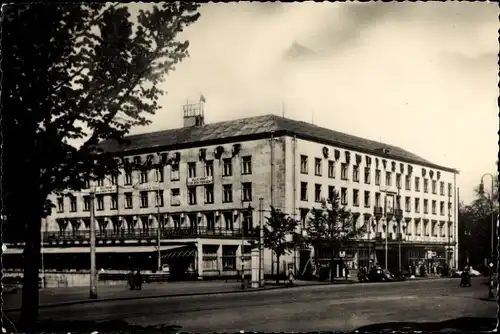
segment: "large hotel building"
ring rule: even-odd
[[[161,253],[161,263],[169,265],[171,275],[181,276],[188,271],[199,277],[238,275],[243,263],[246,270],[250,270],[250,249],[248,240],[251,229],[257,227],[261,217],[267,217],[271,205],[300,220],[302,228],[306,225],[311,208],[316,207],[335,190],[339,191],[342,204],[352,211],[357,226],[370,226],[366,234],[344,249],[342,257],[353,269],[368,265],[370,260],[385,265],[387,243],[387,267],[404,269],[413,263],[457,265],[457,170],[437,165],[403,149],[275,115],[265,115],[205,125],[202,104],[186,106],[184,110],[184,128],[128,136],[126,145],[111,141],[101,143],[102,149],[115,155],[124,165],[119,176],[110,176],[89,185],[87,190],[52,199],[57,208],[42,223],[44,270],[89,269],[90,189],[95,192],[95,207],[98,268],[121,270],[136,268],[155,271],[158,267],[157,256]],[[325,257],[309,249],[301,249],[284,258],[286,265],[294,264],[295,273],[299,276],[306,272],[311,259],[320,260]],[[3,263],[12,267],[22,251],[11,245]],[[271,274],[277,266],[267,249],[264,255],[265,274]],[[387,219],[384,208],[387,203],[394,203],[397,219]],[[147,168],[148,164],[160,163],[162,168]],[[259,201],[262,197],[264,213],[259,212]]]

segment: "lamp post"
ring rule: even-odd
[[[494,205],[493,201],[494,181],[495,177],[491,174],[487,173],[481,177],[481,182],[479,186],[479,193],[484,196],[484,181],[483,181],[485,176],[490,176],[491,178],[491,191],[489,201],[490,201],[491,215],[491,235],[490,256],[490,262],[492,262],[494,257],[494,236],[495,232],[494,225],[495,227],[494,218]]]
[[[96,274],[96,244],[95,217],[94,206],[95,190],[93,189],[90,193],[90,289],[89,293],[90,295],[90,299],[97,299]]]
[[[391,222],[394,216],[394,214],[393,210],[388,210],[387,203],[387,196],[386,194],[385,201],[385,210],[386,224],[385,243],[385,269],[388,270],[388,240],[389,222]]]
[[[374,217],[376,224],[377,228],[380,221],[383,216],[383,208],[381,207],[375,207],[374,210]],[[369,257],[370,255],[369,263],[371,263],[371,248],[370,246],[369,253],[370,251]],[[369,240],[370,244],[372,242]],[[378,233],[377,231],[376,233]],[[368,238],[370,239],[370,237]]]

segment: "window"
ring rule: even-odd
[[[84,189],[89,189],[90,187],[90,181],[88,177],[85,177],[84,182]]]
[[[401,174],[397,173],[396,176],[396,187],[399,189],[401,189]]]
[[[156,203],[156,207],[163,207],[164,205],[164,191],[162,190],[155,192]]]
[[[77,210],[77,201],[76,197],[72,196],[70,198],[70,212],[76,212]]]
[[[379,208],[381,207],[381,194],[377,192],[375,194],[375,206]]]
[[[188,187],[188,201],[189,205],[195,205],[197,203],[196,192],[196,187]]]
[[[117,185],[118,181],[117,179],[118,179],[117,175],[113,174],[112,176],[111,174],[111,185]]]
[[[347,205],[347,188],[341,188],[341,204],[343,205]]]
[[[355,189],[353,189],[353,206],[359,206],[359,190]]]
[[[448,204],[448,215],[451,216],[452,214],[452,204],[450,201]]]
[[[118,195],[116,194],[112,194],[111,197],[111,210],[117,210],[118,208]]]
[[[196,162],[189,162],[188,165],[188,178],[195,178],[196,176]]]
[[[307,182],[301,182],[301,201],[308,201],[308,186]]]
[[[428,214],[428,200],[426,199],[424,199],[424,214]]]
[[[375,173],[375,185],[380,186],[381,182],[381,172],[380,170],[376,170]]]
[[[411,199],[408,195],[405,199],[405,208],[406,212],[410,212],[411,210]]]
[[[364,191],[364,206],[365,208],[369,208],[371,204],[370,197],[370,191]]]
[[[140,172],[140,182],[141,184],[148,183],[148,172],[147,170],[143,170],[141,171]]]
[[[248,182],[246,183],[242,183],[243,201],[252,201],[252,183]]]
[[[444,196],[445,194],[445,184],[444,182],[440,182],[440,195]]]
[[[348,180],[348,165],[345,163],[341,163],[341,179],[344,180]]]
[[[424,179],[424,193],[428,193],[428,179]]]
[[[359,182],[359,166],[353,166],[353,181],[355,182]]]
[[[205,203],[208,204],[213,204],[214,202],[214,189],[213,185],[206,185],[205,188]]]
[[[388,171],[386,173],[386,186],[391,186],[392,184],[392,173]]]
[[[450,183],[448,183],[448,196],[451,197],[452,195],[452,184]]]
[[[364,172],[364,183],[366,184],[370,184],[371,182],[371,171],[369,167],[365,167]]]
[[[84,196],[83,198],[84,202],[84,206],[83,211],[89,211],[90,209],[90,196]]]
[[[180,180],[179,164],[176,163],[171,165],[171,181],[176,181]]]
[[[420,191],[420,179],[419,177],[415,177],[415,191],[418,192]]]
[[[252,173],[252,169],[251,156],[244,156],[246,157],[242,157],[242,174],[245,175],[250,174]]]
[[[437,194],[437,182],[436,180],[432,180],[432,194]]]
[[[205,161],[205,176],[208,177],[212,177],[213,175],[213,161],[211,160],[209,161]]]
[[[143,208],[147,208],[148,206],[148,192],[144,191],[142,192],[140,192],[140,198],[141,202],[140,207]]]
[[[125,175],[125,185],[131,185],[132,183],[132,173],[130,172],[126,172]]]
[[[335,186],[329,186],[328,189],[328,199],[333,200],[334,200],[335,196]]]
[[[102,195],[98,195],[97,197],[96,195],[97,205],[97,210],[101,211],[104,210],[104,196]]]
[[[223,185],[223,201],[224,203],[228,203],[232,202],[232,196],[233,192],[232,189],[232,185],[230,184],[225,184],[227,185]]]
[[[180,189],[178,188],[174,188],[176,189],[171,189],[171,206],[178,206],[181,204],[180,195]]]
[[[436,214],[436,201],[434,200],[432,200],[432,214]]]
[[[408,175],[406,175],[405,178],[405,189],[407,190],[411,190],[411,177]]]
[[[225,158],[227,159],[223,159],[223,176],[232,176],[232,159],[230,158]]]
[[[234,222],[233,213],[231,212],[224,212],[223,214],[225,222],[225,229],[231,231],[234,229]]]
[[[321,202],[321,185],[319,184],[315,184],[315,202]]]
[[[164,182],[164,171],[163,167],[162,167],[155,169],[155,181],[158,182]]]
[[[238,247],[222,245],[223,252],[222,257],[222,262],[223,270],[227,271],[228,270],[237,270],[236,263],[237,257],[236,252]]]
[[[419,198],[415,198],[415,212],[418,213],[420,212],[420,200]]]
[[[335,178],[335,162],[330,160],[329,162],[328,160],[328,177],[331,178]]]
[[[132,209],[133,207],[133,202],[132,193],[130,192],[126,193],[125,194],[125,208],[128,209]]]
[[[444,217],[445,213],[445,203],[446,202],[442,201],[440,203],[440,215],[443,215]]]
[[[322,174],[322,159],[318,158],[315,158],[315,175],[317,176],[321,176]]]
[[[100,187],[104,186],[104,179],[101,178],[97,180],[97,186]]]
[[[306,174],[308,174],[308,157],[304,155],[301,155],[300,159],[301,159],[300,165],[301,171],[301,173]]]

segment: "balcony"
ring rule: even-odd
[[[171,227],[160,229],[160,239],[204,238],[216,238],[231,239],[245,237],[252,237],[254,235],[254,230],[232,229],[219,228],[209,229],[205,227],[192,228],[188,227],[179,228]],[[150,228],[146,230],[140,230],[138,229],[130,231],[125,230],[115,231],[110,230],[100,231],[96,231],[96,241],[147,240],[158,239],[158,228]],[[85,231],[51,232],[46,232],[42,233],[42,239],[44,243],[75,242],[90,241],[90,231],[84,230]]]

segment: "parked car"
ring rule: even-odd
[[[469,276],[474,277],[480,277],[481,275],[481,273],[477,270],[476,270],[471,267],[469,269]],[[459,270],[455,271],[454,277],[461,277],[463,271],[462,270]]]

